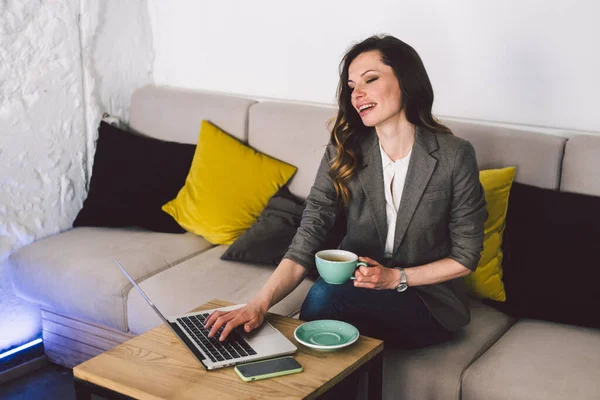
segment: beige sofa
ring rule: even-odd
[[[17,295],[41,305],[45,350],[51,361],[71,367],[159,324],[159,320],[114,264],[113,257],[119,258],[150,297],[167,315],[185,312],[213,298],[243,303],[262,286],[274,268],[219,260],[226,246],[215,246],[192,234],[160,234],[133,229],[77,228],[38,241],[15,252],[7,261]],[[600,331],[534,320],[516,320],[473,298],[471,323],[453,341],[425,349],[412,351],[386,350],[384,370],[384,397],[419,399],[528,399],[600,398],[600,355],[582,365],[577,355],[582,351],[600,352]],[[178,142],[196,143],[201,119],[207,119],[257,149],[299,167],[289,186],[292,193],[307,197],[328,137],[327,122],[335,113],[335,108],[286,102],[258,101],[219,94],[146,86],[132,95],[130,127],[144,135]],[[569,190],[600,195],[600,180],[584,173],[596,160],[581,161],[591,147],[600,153],[600,137],[561,137],[496,127],[445,121],[458,136],[471,140],[476,150],[480,168],[517,167],[516,181],[544,188],[557,189],[568,185]],[[271,311],[284,315],[296,315],[312,281],[308,280]]]

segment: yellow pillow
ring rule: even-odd
[[[246,146],[207,121],[202,121],[199,139],[190,170],[184,186],[175,198],[161,208],[169,214],[185,229],[203,237],[212,244],[231,244],[246,230],[253,224],[265,207],[268,201],[294,174],[297,168],[254,150]]]
[[[503,253],[501,248],[510,191],[516,170],[513,166],[507,168],[486,170],[480,171],[480,181],[484,189],[487,205],[488,217],[484,226],[484,247],[481,253],[481,258],[476,271],[465,277],[467,285],[470,294],[480,298],[485,298],[502,302],[507,301],[502,277],[503,273],[502,268]]]

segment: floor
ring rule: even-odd
[[[0,385],[0,400],[35,400],[39,399],[50,400],[68,400],[75,399],[75,393],[73,387],[73,377],[72,370],[61,367],[55,364],[49,363],[42,368],[16,380]],[[102,397],[92,396],[92,400],[102,400]]]

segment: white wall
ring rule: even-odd
[[[155,52],[154,77],[157,84],[228,92],[255,96],[333,104],[340,58],[350,44],[376,33],[388,33],[398,37],[415,47],[423,59],[436,93],[435,112],[442,116],[560,128],[567,131],[575,130],[600,132],[597,91],[600,86],[600,54],[598,50],[600,3],[596,0],[515,0],[493,1],[469,0],[367,0],[306,0],[299,2],[272,0],[237,1],[149,0],[154,36]]]
[[[81,0],[82,8],[81,30],[82,36],[82,60],[85,79],[84,88],[86,95],[86,114],[87,128],[96,140],[98,123],[102,113],[106,112],[117,117],[126,124],[129,120],[129,108],[131,94],[135,89],[153,81],[152,73],[154,56],[151,27],[147,0]],[[88,159],[88,168],[91,173],[94,150],[93,141],[88,141],[88,154],[93,154]]]
[[[0,297],[0,352],[25,342],[39,335],[40,329],[39,308],[15,297],[3,261],[15,250],[37,239],[69,228],[81,206],[85,196],[100,116],[105,110],[127,120],[130,93],[133,89],[150,81],[153,61],[152,41],[146,0],[56,0],[52,1],[26,0],[0,1]]]

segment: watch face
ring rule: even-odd
[[[401,292],[405,291],[408,287],[409,286],[405,283],[402,283],[396,288],[397,292]]]

